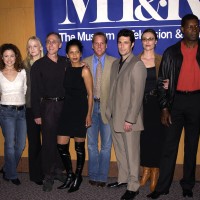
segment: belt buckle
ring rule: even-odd
[[[56,103],[58,101],[58,97],[56,97],[55,99]]]

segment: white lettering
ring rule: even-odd
[[[179,20],[181,19],[179,15],[180,13],[180,9],[179,9],[181,2],[181,0],[159,0],[157,5],[156,7],[154,3],[154,8],[151,4],[152,0],[138,0],[140,4],[136,7],[134,9],[134,0],[123,0],[123,4],[121,9],[123,9],[123,13],[121,19],[117,20],[118,21],[111,20],[108,18],[109,14],[108,5],[108,0],[96,0],[96,5],[98,6],[91,9],[96,9],[94,12],[96,11],[96,16],[97,16],[95,20],[88,23],[102,23],[119,22],[142,21],[149,21],[153,19],[158,21],[175,20]],[[82,22],[83,24],[84,17],[88,9],[87,10],[90,0],[87,0],[85,4],[84,2],[86,1],[82,0],[70,0],[73,2],[75,10],[76,13],[81,24]],[[198,0],[186,0],[193,14],[195,14],[199,19],[200,17],[200,1]],[[69,20],[68,0],[66,0],[66,13],[65,20],[61,23],[59,23],[60,25],[75,24],[77,23]],[[166,8],[167,17],[165,19],[160,15],[161,13],[160,9]],[[144,11],[150,15],[148,17],[144,15]]]
[[[80,33],[82,32],[78,32],[77,35],[78,39],[82,41],[91,41],[93,36],[93,34],[88,34],[84,32]]]
[[[133,3],[134,5],[133,0],[123,0],[123,16],[121,20],[117,21],[118,22],[124,22],[133,21],[137,21],[139,20],[135,20],[134,17],[133,10],[134,12],[133,6],[134,8]]]
[[[139,1],[141,5],[140,4],[137,8],[136,6],[135,13],[136,17],[140,20],[144,21],[148,21],[152,19],[153,18],[155,19],[158,20],[164,20],[157,12],[150,4],[147,0],[139,0]],[[142,12],[142,7],[153,17],[151,18],[148,18],[144,17],[143,13]]]
[[[97,17],[95,21],[89,23],[95,23],[110,22],[115,22],[110,20],[108,18],[108,3],[107,1],[109,0],[97,0]]]
[[[61,40],[67,42],[65,41],[70,41],[70,40],[75,38],[75,35],[70,35],[66,33],[59,33],[61,36]]]
[[[82,22],[84,17],[89,1],[89,0],[87,2],[86,7],[85,5],[83,1],[84,0],[72,0],[73,3],[76,10],[76,12],[80,21],[81,24]],[[66,20],[65,18],[64,22],[58,24],[75,24],[75,22],[71,22],[68,17],[68,7],[67,3],[68,1],[66,0]]]
[[[200,1],[198,0],[188,0],[188,2],[192,11],[192,13],[198,17],[199,19],[200,17],[200,11],[199,13],[200,7]]]

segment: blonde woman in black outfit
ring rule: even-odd
[[[31,36],[28,40],[26,45],[26,49],[27,55],[23,63],[24,63],[25,68],[27,77],[27,83],[26,104],[26,118],[27,126],[28,144],[28,148],[29,170],[29,174],[30,180],[34,182],[39,185],[42,185],[43,176],[41,162],[41,146],[42,148],[41,139],[41,126],[35,123],[33,113],[31,107],[31,91],[30,72],[31,68],[34,62],[42,57],[43,57],[43,48],[41,42],[39,38],[35,36]]]

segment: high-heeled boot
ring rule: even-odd
[[[57,147],[63,163],[67,173],[67,177],[65,181],[62,185],[58,187],[58,189],[62,189],[69,188],[71,184],[74,180],[75,176],[73,172],[72,167],[71,157],[69,151],[69,143],[64,145],[61,144],[57,144]]]
[[[82,172],[85,160],[85,142],[75,142],[75,148],[77,155],[77,163],[75,175],[75,178],[73,182],[68,191],[69,193],[74,192],[78,190],[82,182]]]
[[[150,188],[151,192],[153,192],[154,191],[158,181],[159,173],[159,168],[151,168],[151,172],[150,181],[151,179]]]
[[[141,179],[140,180],[140,186],[144,186],[149,178],[150,178],[150,168],[148,167],[143,167],[143,174]]]

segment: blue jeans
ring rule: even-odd
[[[109,169],[110,161],[111,147],[112,143],[111,130],[109,124],[104,124],[101,117],[100,108],[100,103],[98,102],[94,102],[94,105],[92,117],[92,125],[88,130],[87,134],[88,142],[89,165],[88,171],[89,177],[90,180],[103,182],[107,182],[107,180]],[[98,138],[100,132],[101,143],[101,147],[99,151],[98,149]]]
[[[25,147],[26,137],[26,131],[27,133],[26,125],[25,112],[25,108],[21,110],[17,110],[13,109],[13,108],[0,106],[0,121],[4,138],[4,161],[5,161],[3,169],[4,169],[6,178],[9,179],[16,179],[17,177],[17,167],[23,151]]]

